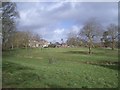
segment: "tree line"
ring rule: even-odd
[[[102,28],[104,27],[100,24],[99,20],[98,22],[95,18],[90,18],[89,20],[85,22],[83,27],[81,28],[83,29],[80,29],[79,33],[75,34],[77,33],[73,33],[73,32],[68,34],[68,38],[66,43],[71,46],[71,45],[76,46],[84,46],[88,47],[89,51],[89,55],[91,52],[92,47],[93,47],[98,43],[97,47],[98,46],[105,47],[111,47],[113,51],[116,45],[117,49],[119,45],[118,46],[119,42],[119,37],[120,35],[118,31],[118,26],[115,24],[111,24],[106,27],[107,28]],[[95,41],[95,39],[98,40],[100,40],[100,42]]]
[[[2,7],[0,7],[0,13],[2,13],[2,17],[1,15],[0,17],[2,21],[2,50],[4,50],[16,48],[26,47],[27,48],[29,44],[29,40],[34,40],[39,41],[41,38],[41,36],[35,33],[33,33],[29,31],[18,31],[16,27],[16,19],[19,19],[20,18],[19,13],[16,6],[16,3],[12,2],[2,2]]]
[[[80,29],[79,33],[70,32],[67,36],[68,36],[67,41],[66,40],[67,45],[72,46],[81,46],[88,47],[89,51],[89,55],[92,52],[91,50],[93,46],[94,47],[95,47],[97,43],[96,43],[95,39],[101,41],[100,45],[103,47],[111,47],[113,51],[117,43],[118,45],[119,43],[119,35],[120,35],[118,31],[118,26],[115,24],[111,24],[104,28],[103,27],[101,23],[94,18],[92,18],[90,19],[84,23],[82,28]],[[32,39],[39,41],[41,37],[37,34],[32,34],[31,32],[27,31],[18,31],[16,28],[16,18],[20,18],[19,13],[17,10],[16,5],[16,3],[10,2],[4,2],[3,1],[2,6],[0,9],[0,13],[2,13],[2,17],[1,15],[0,19],[2,19],[2,48],[3,50],[12,48],[26,47],[27,49],[29,42],[29,40]]]

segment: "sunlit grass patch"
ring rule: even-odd
[[[69,88],[97,88],[114,88],[118,86],[118,75],[117,64],[111,65],[112,64],[107,65],[108,62],[117,62],[118,60],[117,54],[117,50],[111,51],[113,50],[99,49],[93,49],[93,54],[89,55],[84,53],[85,54],[77,53],[66,53],[69,52],[87,52],[87,48],[43,48],[42,50],[40,49],[29,49],[31,50],[21,49],[9,52],[4,52],[3,57],[3,87],[20,87],[27,88],[25,87],[32,88],[30,87],[35,88],[62,88],[60,87]]]

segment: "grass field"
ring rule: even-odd
[[[35,48],[37,49],[17,49],[10,51],[4,51],[3,54],[3,81],[3,87],[6,88],[114,88],[118,87],[118,70],[116,62],[118,62],[118,50],[111,51],[113,50],[109,49],[103,49],[97,48],[99,49],[93,49],[93,53],[90,55],[87,53],[88,49],[86,48],[45,48],[41,49]]]

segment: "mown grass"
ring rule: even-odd
[[[109,49],[93,49],[93,54],[90,55],[87,53],[88,49],[86,48],[46,48],[42,49],[20,49],[9,51],[3,52],[3,86],[4,88],[8,87],[13,88],[13,87],[20,88],[114,88],[118,87],[118,70],[117,65],[98,65],[100,64],[95,65],[83,63],[81,62],[106,62],[104,61],[117,62],[118,60],[118,50],[113,51]]]

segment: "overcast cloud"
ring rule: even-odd
[[[85,22],[87,20],[92,17],[96,17],[97,20],[104,26],[105,26],[111,23],[116,23],[117,25],[118,17],[118,6],[116,1],[116,3],[110,2],[112,3],[106,2],[83,2],[85,3],[79,2],[17,2],[17,4],[20,16],[18,27],[19,30],[29,30],[33,32],[35,32],[41,35],[42,35],[43,38],[49,41],[59,41],[62,39],[60,38],[66,39],[66,35],[70,32],[73,31],[77,33],[83,25]]]

